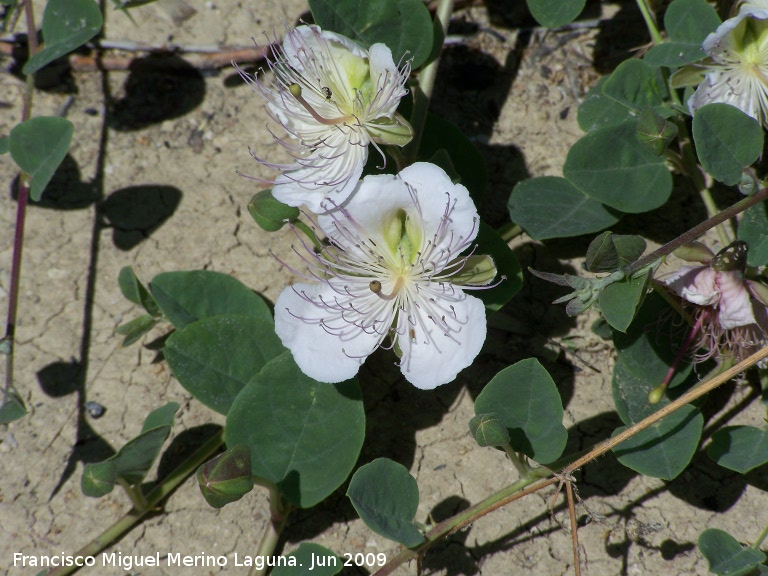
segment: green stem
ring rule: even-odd
[[[523,229],[518,225],[510,222],[503,225],[496,231],[502,239],[506,242],[510,241],[514,238],[523,233]]]
[[[269,487],[270,520],[267,525],[255,555],[262,558],[273,555],[283,529],[286,523],[291,507],[285,504],[281,491],[275,484]],[[264,576],[271,567],[265,565],[260,569],[255,566],[249,571],[249,576]]]
[[[519,454],[508,444],[504,444],[503,448],[510,460],[513,464],[519,473],[522,478],[527,477],[530,473],[532,469],[524,458],[525,457],[521,458]]]
[[[658,45],[664,42],[656,24],[655,18],[648,7],[647,0],[635,0],[640,10],[654,45]]]
[[[375,572],[372,576],[386,576],[390,574],[400,565],[416,558],[426,551],[431,545],[457,531],[481,517],[513,501],[557,482],[558,478],[550,478],[526,490],[525,489],[535,482],[552,474],[551,470],[541,467],[532,470],[530,474],[514,483],[509,485],[456,515],[438,524],[425,535],[426,541],[417,547],[402,550],[384,566]]]
[[[317,248],[321,250],[323,249],[323,245],[319,240],[315,232],[306,224],[300,220],[297,219],[290,222],[291,226],[292,225],[297,229],[304,233],[315,246]]]
[[[710,217],[718,213],[718,208],[715,203],[709,188],[700,189],[699,191],[700,196],[706,208],[707,212]],[[726,228],[726,222],[719,224],[715,227],[720,241],[723,247],[730,245],[732,241]]]
[[[751,548],[758,550],[760,546],[765,539],[768,535],[768,526],[766,526],[758,537],[756,541],[751,545]]]
[[[142,511],[133,508],[124,516],[82,548],[73,554],[73,556],[94,556],[106,548],[110,543],[129,531],[149,512],[153,510],[196,470],[203,463],[223,445],[223,430],[218,432],[199,448],[184,462],[175,469],[160,483],[151,490],[146,496],[147,507]],[[47,573],[46,576],[65,576],[78,570],[77,566],[71,567],[61,567]]]
[[[419,76],[419,85],[422,91],[427,98],[431,98],[439,65],[440,53],[438,53],[437,57],[424,68]],[[454,0],[439,0],[435,15],[436,20],[441,24],[444,38],[447,33],[448,27],[454,6]]]
[[[608,452],[629,438],[648,428],[673,412],[701,397],[768,357],[768,345],[746,359],[715,377],[700,384],[680,397],[614,437],[602,442],[588,451],[562,458],[546,467],[541,466],[533,469],[523,478],[509,485],[460,513],[440,523],[427,533],[424,543],[416,547],[403,550],[372,576],[385,576],[392,573],[398,566],[420,556],[437,541],[455,532],[485,515],[511,502],[541,489],[559,482],[574,471]],[[534,482],[554,474],[553,469],[560,469],[561,465],[565,467],[560,474],[531,486]]]
[[[414,131],[414,139],[406,146],[405,155],[411,163],[417,158],[422,134],[425,126],[430,99],[433,91],[440,59],[440,51],[434,60],[424,67],[418,78],[418,85],[413,90],[413,109],[411,117],[411,124]],[[443,37],[446,35],[454,5],[454,0],[439,0],[435,15],[436,21],[440,23],[443,33]]]
[[[134,509],[140,512],[144,512],[149,508],[147,500],[141,490],[141,486],[133,486],[123,479],[121,478],[116,481],[124,490],[133,504]]]

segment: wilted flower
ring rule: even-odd
[[[466,294],[464,290],[488,285],[497,274],[491,257],[461,254],[472,246],[478,231],[478,213],[465,187],[453,183],[443,169],[428,163],[416,163],[394,175],[368,175],[343,207],[328,199],[321,206],[327,211],[318,216],[317,224],[330,243],[318,253],[307,248],[305,277],[313,284],[296,284],[283,290],[275,304],[276,332],[304,373],[322,382],[339,382],[355,376],[364,360],[379,346],[392,347],[400,358],[400,367],[407,380],[419,388],[430,389],[453,380],[459,371],[470,365],[480,350],[487,334],[483,301]]]
[[[733,105],[758,121],[764,126],[768,126],[768,6],[762,7],[763,2],[746,2],[736,16],[725,21],[705,39],[702,48],[710,56],[706,60],[684,68],[673,76],[673,86],[701,83],[688,102],[689,109],[693,112],[706,104],[718,102]]]
[[[409,60],[399,67],[394,63],[391,50],[382,43],[374,44],[367,50],[352,40],[331,32],[323,31],[318,26],[301,26],[289,31],[279,48],[273,48],[267,62],[275,77],[271,85],[264,84],[258,77],[239,70],[241,75],[266,102],[270,117],[282,127],[291,139],[274,138],[296,159],[292,164],[277,164],[257,158],[262,164],[284,171],[274,181],[273,196],[291,206],[305,205],[313,211],[319,211],[323,198],[331,196],[335,204],[343,203],[358,182],[367,159],[369,143],[405,145],[412,139],[412,127],[396,112],[400,99],[408,92],[404,86],[410,72]]]
[[[729,355],[739,359],[746,357],[754,348],[764,342],[768,333],[768,287],[743,277],[748,248],[745,242],[738,240],[714,256],[709,249],[698,243],[689,249],[703,265],[697,266],[683,266],[678,270],[662,278],[663,283],[688,303],[694,304],[693,315],[695,323],[691,349],[700,351],[695,359],[702,360],[723,355]]]

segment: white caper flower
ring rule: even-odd
[[[725,21],[705,39],[702,48],[710,57],[700,62],[683,68],[673,76],[672,81],[674,87],[698,84],[698,88],[687,103],[691,113],[708,103],[725,103],[736,107],[768,127],[768,7],[762,8],[753,2],[743,5],[736,16]]]
[[[324,198],[328,197],[338,204],[342,203],[356,186],[368,156],[368,144],[387,144],[403,146],[412,139],[413,131],[409,123],[396,112],[400,99],[407,93],[405,83],[410,73],[410,60],[399,67],[394,63],[391,50],[382,43],[374,44],[367,50],[352,40],[331,32],[323,31],[318,26],[300,26],[288,32],[280,47],[273,47],[267,62],[275,77],[270,85],[239,69],[241,76],[266,100],[268,113],[287,132],[288,139],[272,136],[295,158],[292,164],[279,164],[256,158],[263,164],[283,171],[274,181],[273,194],[275,198],[291,206],[305,205],[317,213]]]
[[[400,358],[400,367],[406,379],[420,389],[431,389],[454,380],[458,372],[470,365],[481,349],[486,335],[485,309],[481,300],[465,293],[466,289],[487,287],[497,274],[491,257],[473,255],[470,250],[479,228],[478,214],[466,188],[453,183],[442,169],[430,163],[416,163],[394,175],[368,175],[342,208],[327,199],[316,223],[329,242],[321,252],[301,251],[307,269],[295,272],[313,283],[298,283],[283,290],[275,304],[275,331],[305,374],[322,382],[339,382],[353,377],[367,357],[379,346],[392,347]]]

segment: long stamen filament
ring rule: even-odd
[[[371,281],[369,285],[370,290],[374,293],[380,298],[384,300],[391,301],[396,297],[403,286],[405,282],[405,280],[403,276],[398,277],[398,278],[391,294],[385,294],[381,292],[382,288],[381,282],[377,280]]]
[[[294,83],[289,86],[289,91],[296,99],[310,114],[315,120],[324,125],[337,125],[355,121],[356,117],[352,115],[348,115],[333,119],[327,119],[321,116],[302,96],[302,90],[299,84]]]
[[[700,331],[708,315],[708,308],[703,308],[694,326],[687,336],[681,348],[677,354],[674,360],[661,384],[652,390],[649,394],[649,404],[657,404],[661,399],[673,377],[681,361],[693,342],[695,337]]]

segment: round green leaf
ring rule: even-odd
[[[747,426],[729,426],[716,431],[712,438],[712,442],[707,449],[707,454],[720,465],[731,470],[744,474],[758,467],[768,463],[768,430]]]
[[[164,348],[164,355],[174,375],[182,386],[203,404],[222,414],[227,414],[236,396],[255,375],[271,360],[285,351],[275,332],[271,319],[267,321],[253,316],[233,315],[219,315],[193,322],[169,337]]]
[[[695,453],[700,440],[704,420],[698,409],[690,405],[686,405],[612,449],[620,462],[629,468],[644,475],[670,480],[678,476],[686,467]],[[623,431],[628,427],[620,427],[613,432],[614,437]]]
[[[669,5],[664,17],[665,27],[669,40],[650,49],[644,57],[644,61],[657,66],[677,67],[703,59],[706,55],[702,49],[702,43],[709,33],[714,32],[719,25],[720,20],[714,8],[705,0],[676,0]]]
[[[500,417],[502,422],[508,429],[510,437],[510,444],[515,451],[522,452],[539,463],[545,464],[553,461],[561,455],[567,440],[567,432],[562,423],[564,413],[560,396],[552,378],[536,359],[526,359],[506,368],[495,375],[478,396],[475,402],[475,414],[494,413]]]
[[[751,207],[744,211],[738,225],[738,239],[746,241],[749,245],[749,249],[747,263],[751,266],[760,266],[768,264],[768,204],[763,202]]]
[[[249,288],[231,276],[211,271],[192,271],[163,273],[154,277],[149,287],[152,294],[162,311],[176,329],[181,329],[199,319],[222,314],[236,314],[252,316],[266,322],[272,322],[272,317],[269,309],[264,300]]]
[[[619,235],[606,231],[595,238],[590,244],[587,250],[585,265],[590,272],[611,272],[622,268],[638,259],[646,248],[646,241],[639,236],[631,235]]]
[[[355,40],[368,47],[375,43],[384,43],[391,49],[395,64],[403,58],[413,58],[412,66],[415,70],[425,63],[431,52],[434,34],[432,23],[428,10],[421,0],[309,0],[309,4],[314,20],[322,29],[332,31]]]
[[[73,124],[64,118],[54,116],[38,116],[16,125],[11,131],[9,147],[12,158],[21,169],[31,177],[30,198],[34,201],[40,200],[43,192],[59,165],[67,154],[73,133]]]
[[[699,108],[693,115],[692,131],[699,159],[704,169],[716,179],[728,185],[737,185],[740,181],[743,169],[756,161],[762,151],[763,143],[763,131],[759,123],[734,106],[721,103],[712,103]]]
[[[379,458],[359,468],[352,477],[347,493],[355,509],[368,527],[376,533],[409,547],[416,546],[424,541],[424,537],[413,522],[419,502],[419,492],[417,483],[404,466],[386,458]]]
[[[545,176],[521,181],[515,187],[508,201],[508,208],[511,220],[522,227],[533,239],[540,240],[553,238],[570,237],[596,232],[616,223],[620,217],[604,205],[588,196],[564,178]]]
[[[632,322],[638,308],[643,301],[647,293],[651,274],[649,272],[643,275],[628,280],[626,279],[609,285],[601,291],[598,301],[603,315],[608,323],[614,328],[622,332],[626,331]]]
[[[742,545],[728,533],[717,529],[707,529],[699,537],[698,546],[702,554],[708,561],[710,571],[719,576],[745,576],[755,570],[756,566],[763,563],[766,559],[765,554],[759,550]]]
[[[244,443],[250,448],[253,474],[279,486],[287,500],[304,509],[313,506],[327,497],[346,480],[356,461],[363,442],[365,430],[365,415],[358,382],[353,379],[336,385],[317,382],[303,374],[296,365],[289,352],[272,361],[244,387],[233,403],[227,417],[225,437],[228,447]]]
[[[639,382],[643,381],[646,395],[655,387],[661,384],[675,358],[677,351],[669,345],[671,324],[675,317],[673,311],[659,295],[652,293],[644,301],[640,310],[625,333],[615,331],[613,337],[619,358],[626,368]],[[675,387],[685,382],[692,370],[692,364],[684,359],[678,365],[670,386]],[[679,331],[680,346],[685,338],[685,331]]]
[[[284,557],[285,563],[280,563],[281,559],[276,560],[277,564],[270,574],[274,576],[304,576],[308,574],[315,576],[333,576],[342,571],[343,561],[330,550],[320,545],[313,543],[302,542],[297,549]]]
[[[29,59],[23,67],[22,72],[27,75],[32,74],[47,64],[58,58],[67,54],[84,44],[99,32],[103,24],[103,18],[98,4],[92,0],[48,0],[43,16],[42,32],[45,44],[44,48]]]
[[[528,7],[534,18],[544,27],[553,28],[565,25],[573,21],[581,12],[586,4],[586,0],[527,0]]]
[[[479,205],[485,197],[487,186],[487,174],[483,157],[475,146],[455,124],[436,115],[429,113],[427,118],[418,153],[420,158],[431,158],[442,152],[448,155],[451,165],[460,178],[460,183],[468,189],[472,198]]]
[[[650,379],[643,374],[638,374],[630,370],[619,356],[614,367],[612,377],[612,394],[617,413],[625,424],[630,425],[640,421],[671,402],[677,394],[676,388],[662,396],[657,403],[651,404],[649,397],[650,392],[662,382]],[[681,388],[687,389],[698,381],[697,375],[691,372]]]
[[[617,125],[628,119],[635,112],[616,100],[607,96],[603,92],[603,86],[611,76],[603,76],[593,87],[589,89],[578,109],[577,120],[580,127],[584,132],[589,132],[602,126]]]
[[[637,213],[652,210],[664,204],[669,198],[672,188],[672,177],[663,159],[636,139],[637,120],[630,120],[616,126],[605,126],[594,130],[575,143],[569,151],[563,169],[564,177],[591,198],[624,212]]]
[[[626,60],[619,65],[602,86],[602,91],[605,96],[634,111],[645,107],[649,107],[658,112],[663,112],[664,99],[667,95],[657,69],[641,60],[635,58]]]

